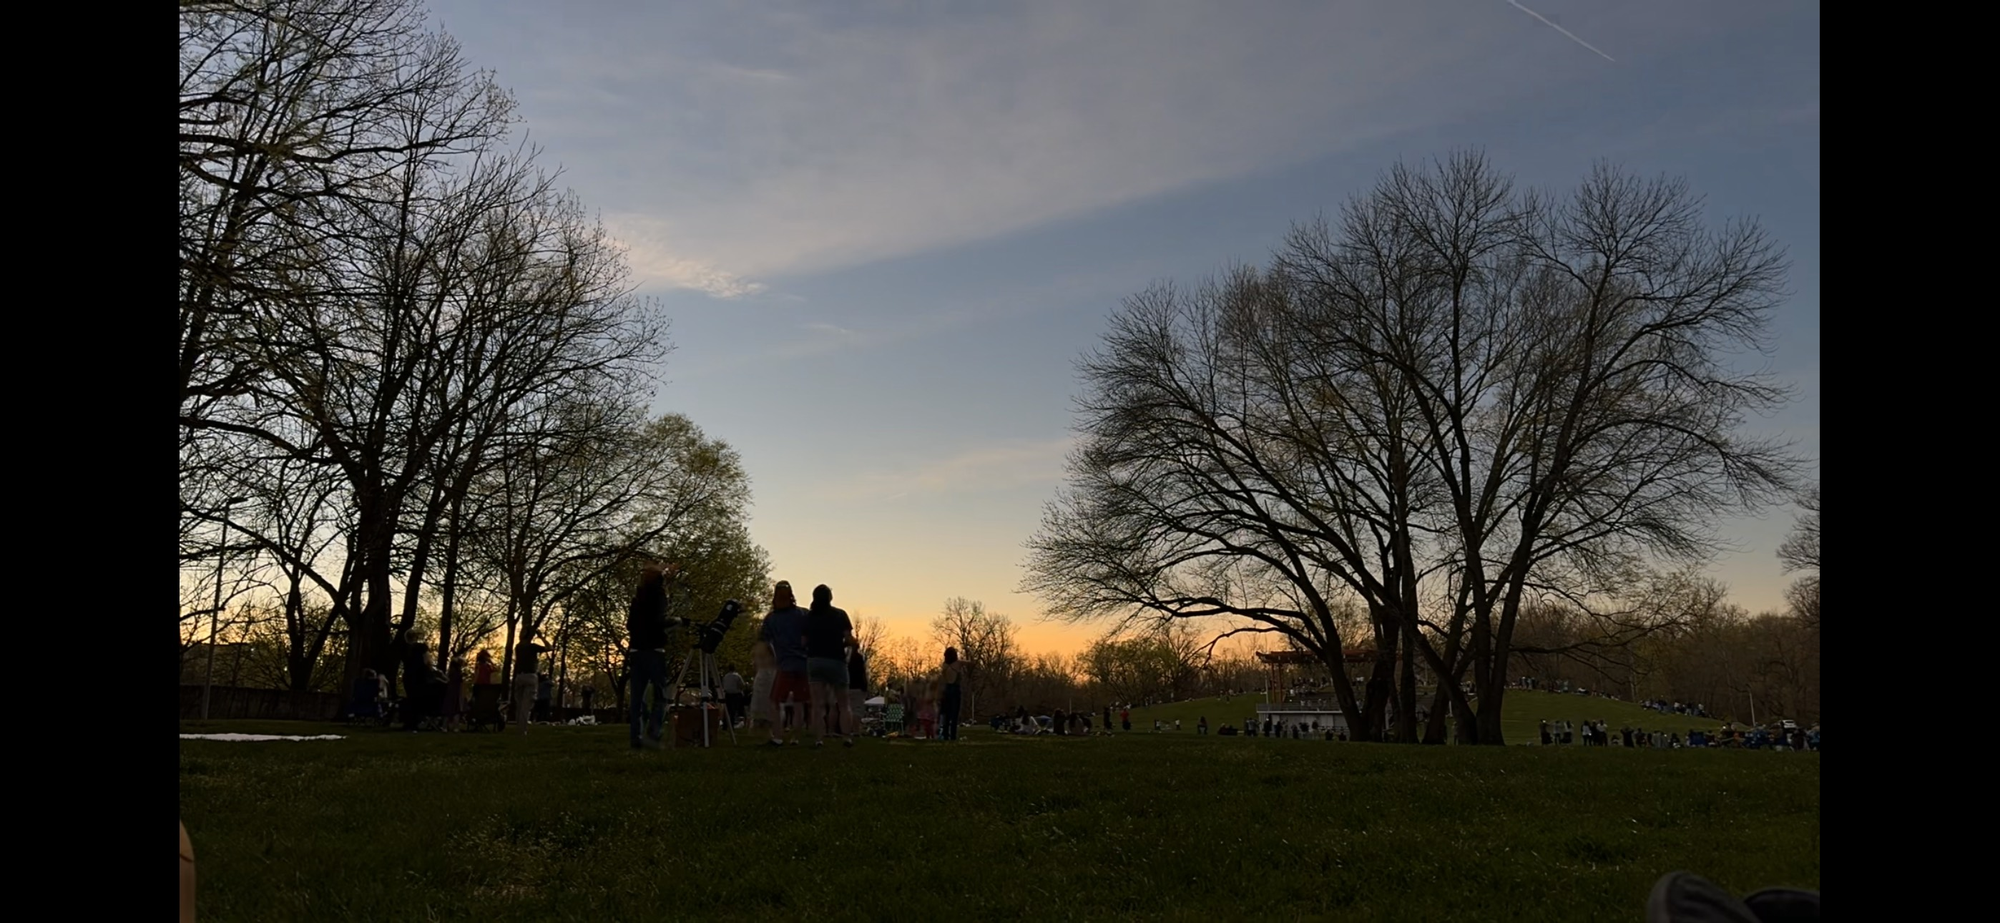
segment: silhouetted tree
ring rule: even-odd
[[[1334,692],[1351,723],[1364,717],[1339,660],[1348,638],[1332,614],[1337,596],[1350,593],[1368,608],[1382,675],[1402,646],[1402,675],[1411,677],[1417,657],[1442,682],[1466,740],[1497,745],[1513,631],[1525,604],[1549,598],[1595,613],[1644,584],[1655,564],[1681,565],[1709,554],[1708,530],[1723,511],[1764,503],[1786,490],[1796,461],[1779,445],[1742,436],[1743,416],[1783,401],[1784,389],[1726,364],[1732,350],[1760,345],[1768,313],[1782,293],[1783,258],[1754,224],[1704,228],[1697,202],[1677,180],[1639,181],[1602,166],[1566,198],[1517,192],[1478,155],[1458,155],[1428,170],[1401,166],[1343,210],[1337,226],[1320,221],[1294,229],[1267,273],[1243,268],[1189,292],[1163,285],[1127,301],[1099,350],[1083,361],[1082,446],[1034,541],[1025,588],[1046,598],[1055,613],[1076,620],[1228,617],[1279,632],[1323,659],[1335,675]],[[1408,706],[1398,739],[1415,739]],[[1415,684],[1406,680],[1398,696],[1412,705]],[[1460,688],[1469,672],[1477,698]]]

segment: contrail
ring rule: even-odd
[[[1555,29],[1562,34],[1586,48],[1615,63],[1615,59],[1544,17],[1540,14],[1524,6],[1515,0],[1507,0],[1511,5]]]

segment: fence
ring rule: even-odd
[[[211,695],[208,715],[212,719],[243,719],[332,721],[341,718],[344,704],[340,696],[330,693],[295,693],[279,690],[223,686],[214,686]],[[182,720],[197,720],[201,719],[204,687],[198,684],[182,684],[180,716]]]

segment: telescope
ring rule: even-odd
[[[696,638],[671,686],[677,701],[685,691],[690,672],[695,671],[698,691],[697,702],[703,718],[703,746],[709,745],[707,711],[720,706],[714,704],[714,687],[719,678],[714,655],[742,609],[738,600],[731,599],[726,601],[717,617],[695,629]],[[734,727],[730,726],[730,735],[734,742]]]
[[[697,643],[701,652],[706,655],[712,655],[716,653],[721,643],[742,610],[738,600],[731,599],[726,601],[717,617],[697,629]]]

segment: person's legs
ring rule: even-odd
[[[665,703],[665,654],[658,651],[633,651],[628,659],[628,663],[631,703],[629,715],[630,727],[630,742],[633,747],[641,747],[650,741],[658,741],[661,737]],[[649,705],[646,694],[650,689],[654,695]]]
[[[825,736],[830,731],[838,736],[845,722],[838,716],[845,703],[847,679],[845,662],[836,659],[814,658],[809,661],[810,694],[813,702],[813,727],[816,745],[823,745]]]
[[[775,718],[772,730],[772,740],[780,744],[795,729],[803,736],[807,722],[811,716],[812,695],[806,674],[780,672],[774,681],[773,690]]]
[[[941,707],[944,740],[956,741],[958,737],[960,712],[960,691],[955,685],[946,688]]]
[[[532,713],[537,682],[536,673],[517,673],[513,680],[512,694],[515,718],[523,735],[527,733]]]

